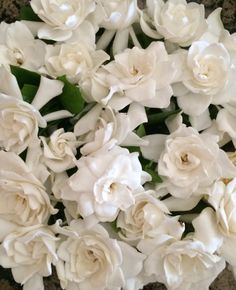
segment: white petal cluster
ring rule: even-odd
[[[26,25],[21,22],[17,22],[10,24],[3,22],[0,25],[0,33],[1,37],[0,44],[0,65],[3,65],[8,68],[9,65],[14,65],[21,66],[28,69],[35,71],[41,68],[44,64],[44,59],[46,51],[46,45],[43,41],[35,39],[33,35],[30,31]]]
[[[72,37],[73,32],[81,25],[85,22],[86,17],[95,10],[95,0],[84,0],[80,1],[72,0],[63,1],[43,0],[31,0],[30,4],[35,13],[45,22],[39,29],[37,33],[39,38],[46,39],[50,39],[58,41],[62,41],[67,40]]]
[[[137,153],[131,153],[126,149],[116,146],[111,149],[109,148],[103,148],[90,155],[83,157],[81,157],[77,163],[78,171],[69,178],[65,185],[61,190],[61,197],[65,200],[76,201],[78,213],[84,218],[92,218],[103,222],[115,220],[120,209],[125,210],[135,203],[134,195],[136,190],[142,189],[142,184],[151,179],[149,175],[143,171],[140,162],[139,162]]]
[[[188,46],[195,40],[199,38],[207,28],[207,24],[205,18],[205,13],[203,4],[199,5],[195,3],[189,3],[185,0],[170,0],[166,1],[160,0],[147,0],[147,8],[141,12],[141,16],[140,23],[142,28],[145,33],[151,37],[156,38],[164,38],[172,43],[176,43],[183,47]]]
[[[16,223],[23,226],[29,226],[43,223],[47,221],[51,214],[55,214],[57,211],[52,206],[48,195],[42,183],[32,174],[27,166],[20,157],[15,154],[16,153],[0,151],[1,164],[0,175],[0,218]]]
[[[61,243],[58,249],[58,256],[59,260],[56,266],[59,279],[60,280],[62,289],[94,289],[98,290],[109,289],[119,289],[127,283],[126,281],[131,279],[137,275],[142,270],[143,262],[145,256],[126,244],[115,239],[111,239],[108,233],[101,225],[97,225],[90,228],[86,229],[84,222],[81,220],[73,220],[67,228],[70,233],[66,239]]]
[[[115,59],[97,71],[92,81],[90,91],[86,94],[90,94],[94,100],[104,105],[108,105],[117,110],[121,109],[133,102],[136,102],[144,106],[155,108],[165,108],[169,106],[172,93],[171,83],[174,78],[176,73],[175,68],[175,63],[170,61],[163,43],[161,42],[154,42],[146,49],[135,47],[131,49],[127,49],[122,53],[115,55]]]

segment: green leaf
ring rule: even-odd
[[[152,179],[151,183],[161,183],[162,181],[161,177],[158,174],[155,169],[157,165],[155,162],[151,161],[149,163],[144,166],[144,171],[145,171],[151,175]]]
[[[59,98],[64,108],[71,112],[71,113],[76,114],[80,113],[83,110],[84,106],[84,100],[82,96],[79,88],[72,84],[67,80],[65,76],[62,76],[57,78],[62,81],[64,84],[63,91]]]
[[[155,183],[161,183],[162,181],[161,177],[159,176],[157,172],[150,168],[146,168],[145,171],[151,175],[152,179],[152,181],[150,182]]]
[[[141,138],[147,135],[146,134],[145,128],[143,124],[141,124],[136,131],[136,134]]]
[[[40,75],[36,73],[25,69],[20,67],[11,65],[10,67],[11,69],[11,73],[16,77],[19,87],[22,89],[25,84],[28,84],[33,85],[38,87],[40,83],[40,79],[41,77]]]
[[[172,111],[161,112],[159,113],[148,115],[148,120],[149,124],[151,124],[155,123],[155,124],[163,122],[166,119],[171,116],[177,114],[181,111],[179,108],[178,110]]]
[[[34,13],[33,9],[29,6],[25,6],[20,9],[20,20],[24,20],[33,21],[42,22],[42,21],[38,16],[38,15]]]
[[[24,101],[29,102],[27,103],[31,103],[33,100],[35,95],[36,95],[38,88],[38,87],[33,85],[27,84],[25,84],[22,89],[21,91]]]

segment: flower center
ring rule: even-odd
[[[22,65],[24,62],[24,58],[22,53],[18,48],[14,48],[13,50],[13,54],[17,64],[20,65]]]

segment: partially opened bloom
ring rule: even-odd
[[[134,203],[134,195],[136,190],[142,189],[142,184],[151,179],[150,176],[142,170],[137,153],[131,153],[126,149],[116,146],[110,149],[107,145],[108,148],[103,148],[90,155],[80,158],[77,163],[78,171],[70,177],[61,191],[61,195],[64,200],[76,201],[78,206],[78,213],[84,218],[93,218],[98,221],[112,221],[116,218],[119,211],[121,209],[125,210]]]
[[[104,108],[98,104],[93,108],[75,124],[74,131],[75,135],[78,137],[78,141],[84,146],[80,150],[83,155],[86,155],[98,150],[113,139],[115,140],[117,145],[130,146],[138,146],[147,143],[139,137],[133,130],[137,127],[144,122],[147,122],[147,118],[145,110],[143,106],[138,104],[131,104],[127,113],[119,113],[109,107]]]
[[[43,161],[53,172],[58,173],[62,172],[68,169],[75,167],[75,163],[76,147],[77,143],[76,140],[76,136],[71,132],[64,132],[64,129],[61,128],[53,132],[49,139],[41,136],[41,138],[43,145],[43,158],[42,156]]]
[[[135,22],[139,22],[138,21],[137,0],[98,0],[96,9],[94,13],[94,17],[98,26],[106,29],[102,35],[99,39],[97,43],[97,47],[101,49],[105,49],[113,38],[114,36],[113,49],[113,53],[114,55],[122,51],[128,46],[129,35],[135,44],[137,40],[134,30],[132,26]]]

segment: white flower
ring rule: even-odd
[[[73,132],[64,132],[64,129],[61,128],[53,132],[49,139],[41,136],[41,138],[43,145],[43,161],[53,172],[58,173],[62,172],[75,166],[76,143],[76,138]]]
[[[154,42],[146,49],[142,49],[134,46],[132,49],[127,49],[122,53],[115,55],[114,60],[101,68],[95,75],[90,86],[90,93],[93,99],[105,105],[108,105],[117,110],[121,109],[133,102],[136,102],[148,107],[161,108],[166,108],[170,103],[170,99],[172,95],[172,90],[170,84],[176,73],[174,65],[169,59],[168,55],[162,42]]]
[[[155,38],[160,38],[164,37],[168,41],[179,44],[181,46],[188,46],[194,41],[200,38],[201,35],[203,34],[207,27],[205,16],[204,6],[196,3],[187,3],[186,0],[169,0],[165,2],[162,0],[147,0],[147,7],[144,12],[141,12],[141,20],[140,24],[145,34]]]
[[[61,81],[48,79],[42,76],[41,77],[39,87],[35,96],[31,104],[24,101],[15,76],[10,73],[5,69],[1,67],[0,71],[0,128],[1,132],[0,137],[0,147],[1,147],[8,151],[13,151],[20,155],[28,146],[37,146],[39,142],[38,135],[38,131],[39,127],[46,128],[47,121],[51,121],[72,116],[72,114],[66,110],[62,110],[50,113],[46,115],[42,116],[39,110],[53,98],[62,93],[62,89],[64,85]]]
[[[105,60],[109,59],[109,55],[108,55],[102,50],[94,50],[94,48],[89,46],[85,44],[76,42],[77,43],[65,43],[52,46],[47,46],[47,50],[45,58],[45,64],[47,72],[52,76],[56,77],[66,75],[69,80],[74,83],[78,82],[82,76],[86,75],[97,69]]]
[[[153,240],[142,240],[138,246],[138,249],[143,253],[148,254],[148,256],[144,263],[144,270],[148,276],[154,275],[157,281],[165,284],[168,289],[174,290],[208,290],[211,283],[224,268],[225,267],[225,263],[224,259],[208,251],[204,244],[200,241],[188,239],[177,241],[169,236],[160,236]]]
[[[134,23],[137,19],[138,18],[137,7],[137,0],[98,0],[98,4],[96,12],[99,16],[100,17],[99,26],[105,28],[109,30],[121,30],[128,27]]]
[[[28,226],[41,223],[46,222],[50,215],[57,212],[50,203],[49,197],[42,183],[31,173],[29,169],[20,157],[18,157],[15,153],[0,151],[1,162],[0,179],[0,217],[6,220],[8,220],[23,226]]]
[[[99,149],[104,145],[114,139],[117,141],[116,145],[131,146],[137,146],[147,144],[143,140],[136,135],[133,131],[136,127],[145,122],[147,122],[147,118],[145,110],[143,106],[138,104],[131,104],[127,113],[119,113],[112,110],[109,106],[104,109],[98,104],[93,108],[84,116],[76,123],[74,129],[75,135],[79,137],[79,142],[84,145],[80,150],[83,155],[89,154]]]
[[[213,207],[215,209],[216,217],[216,222],[220,231],[225,237],[234,238],[236,239],[236,178],[231,179],[223,179],[215,182],[210,191],[208,201]]]
[[[131,153],[126,149],[116,146],[111,149],[103,148],[93,154],[80,158],[77,163],[78,171],[68,179],[68,181],[62,189],[61,195],[64,200],[76,201],[78,205],[78,213],[84,218],[92,217],[102,221],[113,221],[116,217],[120,209],[125,210],[134,203],[134,191],[142,188],[142,184],[150,179],[149,174],[143,172],[137,153]]]
[[[28,69],[37,71],[39,69],[44,65],[45,50],[46,44],[40,40],[35,40],[32,34],[25,24],[17,21],[17,22],[11,24],[7,24],[4,22],[0,22],[0,33],[1,37],[0,42],[0,63],[8,67],[8,65],[15,65],[24,67]]]
[[[2,94],[0,94],[0,132],[1,130],[0,139],[0,146],[8,151],[12,151],[18,154],[22,153],[29,145],[37,144],[38,140],[38,127],[46,127],[46,122],[37,110],[33,109],[35,108],[22,100]]]
[[[194,128],[181,125],[177,130],[168,135],[151,135],[143,138],[150,141],[150,145],[146,147],[142,147],[142,151],[143,155],[158,162],[157,170],[164,182],[158,186],[161,188],[166,188],[169,193],[174,196],[180,198],[189,198],[196,191],[200,188],[212,184],[218,177],[225,176],[231,177],[235,175],[235,168],[228,158],[225,152],[219,148],[217,136],[206,133],[199,134]]]
[[[198,116],[205,112],[210,104],[224,104],[234,99],[235,91],[234,77],[236,70],[234,63],[235,61],[233,57],[222,43],[213,43],[202,40],[193,43],[188,52],[181,52],[176,54],[176,58],[181,57],[181,53],[186,59],[182,65],[182,70],[186,72],[183,75],[182,83],[180,82],[173,86],[174,94],[177,98],[178,104],[186,114],[193,116]]]
[[[68,238],[61,243],[58,250],[59,261],[56,266],[58,277],[61,283],[61,287],[67,290],[71,289],[78,290],[85,290],[92,289],[96,290],[115,289],[120,289],[120,287],[124,286],[126,280],[135,277],[142,269],[143,260],[145,256],[126,244],[110,238],[107,231],[102,226],[98,224],[92,228],[86,229],[83,220],[73,220],[66,229],[73,232],[78,235],[68,234]]]
[[[48,226],[41,225],[34,225],[36,226],[18,228],[13,232],[7,235],[0,246],[0,263],[2,267],[11,269],[13,277],[17,283],[21,283],[23,285],[23,290],[30,290],[35,289],[40,290],[44,290],[43,278],[51,275],[52,273],[51,264],[55,264],[57,260],[56,249],[56,244],[58,239]]]
[[[38,33],[39,38],[48,39],[59,41],[63,41],[67,40],[71,37],[73,32],[78,29],[78,27],[85,24],[86,22],[85,20],[88,15],[95,10],[95,0],[82,0],[78,1],[74,0],[61,0],[57,1],[51,0],[33,0],[29,3],[34,11],[45,23],[39,28]]]
[[[135,204],[130,207],[125,211],[120,211],[117,220],[117,226],[120,230],[119,234],[122,239],[131,244],[135,244],[141,239],[154,238],[158,235],[163,234],[167,234],[178,237],[181,237],[184,229],[176,219],[168,216],[169,211],[163,202],[154,197],[155,192],[148,191],[139,194],[135,196]]]

